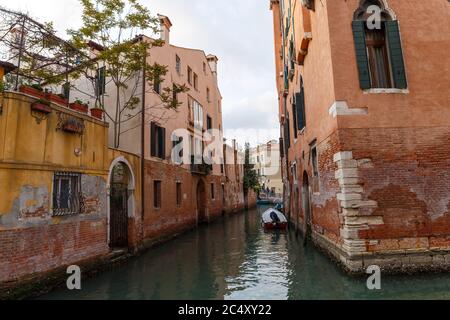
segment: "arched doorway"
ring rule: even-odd
[[[206,189],[205,184],[203,180],[199,180],[197,187],[196,193],[197,197],[197,214],[198,222],[199,224],[207,222],[207,218],[206,193]]]
[[[311,211],[310,190],[309,179],[308,175],[305,171],[303,175],[302,197],[302,201],[303,207],[302,207],[304,215],[304,239],[306,243],[307,239],[311,236],[312,228],[312,216]]]
[[[115,160],[111,165],[109,177],[108,210],[109,214],[108,224],[109,244],[110,248],[123,248],[129,246],[129,218],[134,216],[134,192],[135,186],[133,173],[130,164],[122,157]]]

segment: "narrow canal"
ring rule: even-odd
[[[350,277],[345,274],[312,246],[303,247],[301,239],[297,240],[293,232],[285,234],[275,233],[265,233],[260,224],[260,216],[264,208],[229,217],[207,226],[203,226],[172,241],[152,249],[142,256],[91,279],[82,281],[82,291],[57,290],[40,298],[47,299],[165,299],[173,300],[184,299],[328,299],[450,299],[450,275],[433,275],[390,277],[382,277],[382,290],[374,292],[367,289],[366,279]]]

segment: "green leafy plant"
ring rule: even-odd
[[[77,30],[69,30],[73,45],[79,49],[86,52],[90,51],[89,44],[93,42],[99,44],[102,49],[97,52],[96,59],[92,61],[91,71],[96,71],[101,67],[105,67],[105,85],[112,89],[108,94],[114,101],[114,107],[106,110],[100,96],[96,98],[95,107],[103,109],[114,132],[114,139],[113,143],[116,148],[120,146],[120,138],[124,128],[124,124],[141,115],[143,109],[139,108],[141,101],[143,76],[146,80],[146,92],[152,93],[153,84],[164,84],[164,77],[167,73],[167,67],[156,63],[152,64],[148,63],[151,47],[160,46],[164,43],[159,40],[150,40],[140,35],[145,30],[149,30],[155,33],[159,32],[159,19],[151,14],[148,8],[142,5],[136,0],[80,0],[83,8],[82,18],[83,26]],[[176,111],[180,103],[174,99],[172,84],[170,88],[163,88],[159,95],[160,99],[156,105],[144,106],[144,111],[154,108],[164,108]],[[176,93],[187,92],[187,87],[182,85],[174,86]]]
[[[244,192],[248,193],[248,190],[252,189],[256,192],[259,192],[261,188],[258,174],[256,170],[254,169],[255,165],[251,164],[250,161],[250,144],[246,142],[245,149],[245,154],[244,175]]]
[[[6,88],[3,82],[0,81],[0,93],[3,93],[6,89]]]
[[[73,102],[80,105],[86,105],[86,103],[79,99],[77,99]]]
[[[37,90],[42,92],[44,91],[43,87],[39,84],[33,84],[29,86]]]

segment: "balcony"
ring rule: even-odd
[[[212,165],[206,164],[202,157],[196,157],[192,156],[191,159],[191,172],[192,174],[201,175],[208,175],[212,172],[213,168]]]

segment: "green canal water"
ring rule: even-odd
[[[391,277],[382,277],[382,291],[369,291],[366,286],[366,278],[349,277],[312,246],[303,247],[301,239],[297,239],[294,232],[284,234],[276,233],[265,233],[260,224],[260,216],[265,208],[255,210],[223,219],[208,226],[203,226],[172,241],[150,250],[143,255],[93,278],[82,281],[82,290],[78,291],[60,289],[40,298],[53,300],[68,299],[114,299],[162,299],[167,300],[190,299],[242,299],[246,300],[261,299],[275,300],[296,299],[450,299],[450,274]]]

